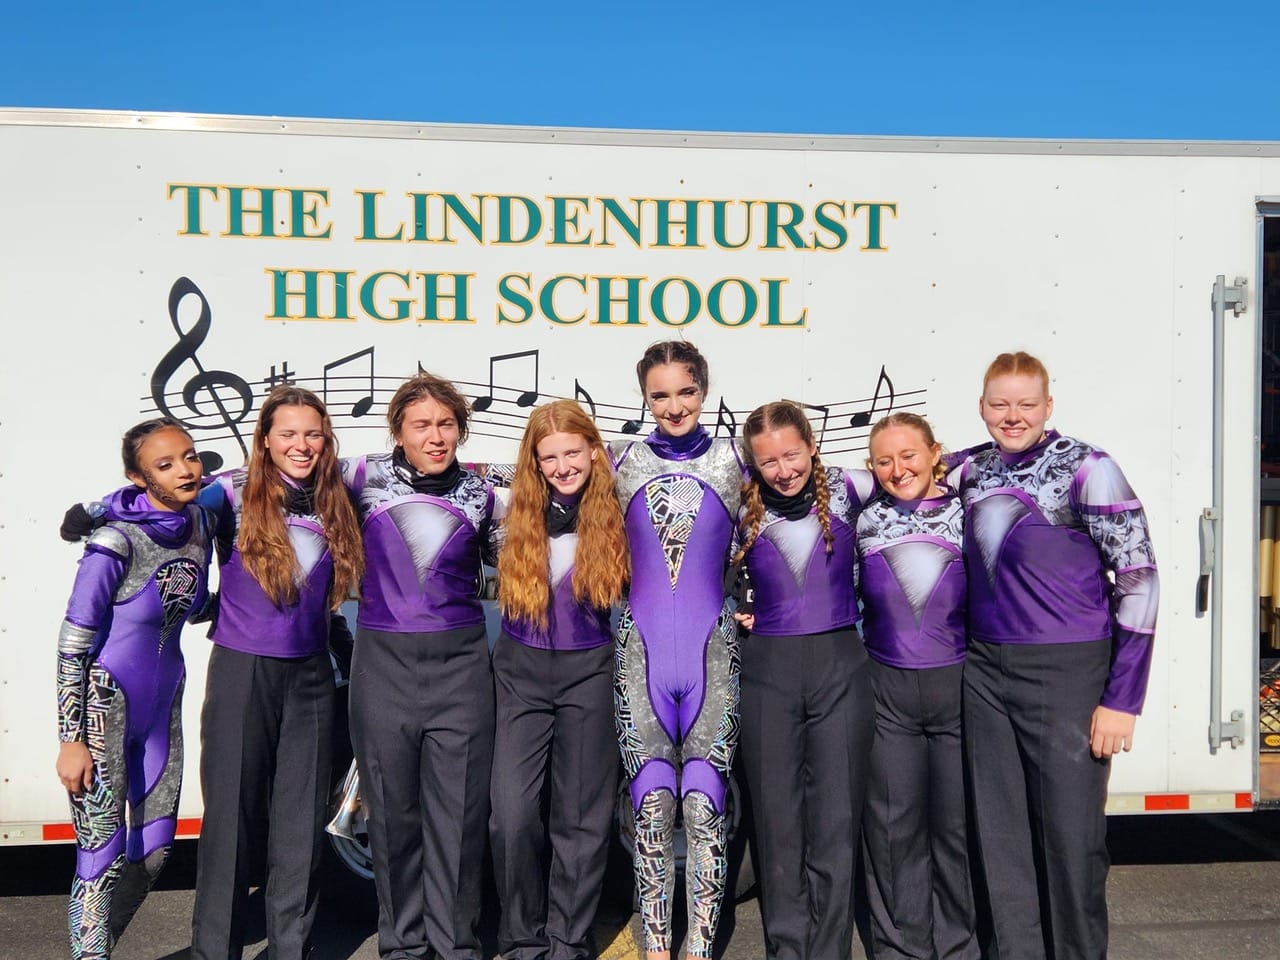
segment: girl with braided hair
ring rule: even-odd
[[[854,569],[854,527],[861,509],[874,490],[874,479],[865,471],[823,467],[808,419],[795,403],[780,401],[758,407],[745,421],[743,433],[749,477],[743,488],[734,564],[745,565],[754,593],[753,611],[736,615],[752,634],[743,642],[741,747],[754,812],[766,955],[773,960],[849,957],[853,930],[853,871],[873,725],[873,705],[865,651],[855,626],[859,618]]]
[[[492,782],[490,832],[496,882],[502,907],[497,946],[506,960],[585,960],[593,954],[589,934],[601,890],[611,834],[618,751],[613,731],[613,642],[610,609],[621,597],[629,573],[623,516],[616,499],[608,456],[596,426],[576,402],[559,399],[533,410],[512,472],[510,504],[503,525],[504,544],[497,560],[502,624],[492,655],[497,717]]]
[[[883,960],[934,957],[944,960],[974,960],[979,956],[968,854],[961,732],[961,694],[966,644],[966,575],[963,551],[963,509],[955,492],[942,485],[947,469],[929,422],[914,413],[895,412],[875,423],[869,436],[869,463],[884,493],[867,504],[856,525],[860,593],[875,706],[875,725],[863,825],[873,950]]]

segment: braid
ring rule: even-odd
[[[815,452],[812,458],[815,481],[815,502],[818,518],[821,526],[826,547],[826,552],[829,556],[833,552],[834,536],[831,531],[829,504],[830,500],[830,489],[828,483],[827,471],[821,462],[819,453]]]
[[[763,501],[760,494],[758,481],[751,479],[743,484],[742,497],[746,507],[746,512],[742,521],[742,528],[747,530],[747,534],[739,551],[733,559],[732,563],[736,568],[742,564],[748,551],[757,539],[764,516],[765,510]]]

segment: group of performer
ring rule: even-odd
[[[125,487],[108,497],[86,545],[59,641],[59,776],[70,795],[79,853],[69,909],[72,958],[106,958],[162,866],[173,839],[181,770],[182,622],[214,617],[201,733],[203,802],[192,954],[200,960],[241,956],[254,837],[267,831],[266,931],[272,957],[302,960],[309,950],[330,781],[334,682],[328,650],[346,597],[360,598],[348,706],[377,889],[379,954],[386,960],[478,958],[482,862],[489,841],[501,908],[499,948],[506,960],[586,959],[610,841],[619,752],[634,812],[634,869],[647,960],[670,960],[678,818],[686,835],[687,957],[712,957],[728,869],[727,789],[738,749],[754,811],[762,917],[768,958],[847,958],[851,950],[858,844],[865,857],[874,956],[881,958],[979,957],[973,876],[986,883],[994,949],[1004,959],[1106,955],[1105,793],[1110,756],[1130,747],[1148,676],[1159,587],[1143,509],[1113,459],[1046,426],[1053,407],[1046,368],[1027,353],[1002,354],[988,367],[978,408],[993,442],[946,457],[923,417],[894,412],[871,429],[867,470],[824,466],[804,411],[786,400],[762,405],[746,419],[741,440],[712,437],[699,420],[710,383],[706,359],[687,341],[659,341],[636,364],[639,387],[657,428],[646,438],[608,443],[576,402],[556,400],[533,410],[514,465],[465,468],[457,454],[468,433],[468,402],[448,380],[424,373],[404,382],[388,404],[394,451],[342,460],[324,403],[300,386],[276,387],[262,406],[247,467],[204,480],[190,436],[170,419],[143,422],[124,436]],[[497,565],[502,628],[490,654],[479,591],[484,564]],[[212,602],[204,582],[216,546],[220,589]],[[733,602],[728,571],[750,586]]]

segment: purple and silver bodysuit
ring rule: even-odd
[[[68,906],[73,960],[106,958],[162,868],[174,838],[182,771],[181,696],[185,673],[180,644],[181,627],[190,613],[202,611],[208,598],[206,578],[212,544],[206,517],[198,506],[177,513],[153,508],[140,487],[125,487],[105,499],[107,524],[92,532],[80,564],[58,643],[59,734],[61,742],[85,741],[94,763],[92,786],[70,799],[77,844],[77,865]]]
[[[635,811],[636,880],[644,922],[646,951],[670,949],[674,861],[675,797],[681,796],[688,847],[686,874],[689,917],[687,956],[710,957],[727,870],[724,799],[738,731],[739,657],[736,624],[725,598],[723,579],[745,472],[735,440],[715,440],[700,426],[690,435],[672,439],[656,431],[643,441],[612,443],[617,493],[624,514],[632,565],[630,593],[619,622],[615,674],[616,714],[621,750]]]

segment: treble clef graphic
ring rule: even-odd
[[[196,351],[208,335],[212,323],[211,308],[205,295],[191,279],[182,276],[171,287],[168,300],[169,317],[179,339],[158,363],[151,377],[152,397],[157,408],[192,430],[211,430],[223,427],[229,428],[247,458],[248,450],[239,426],[251,412],[253,404],[253,390],[243,378],[231,372],[220,370],[206,370],[198,358]],[[182,386],[181,395],[184,406],[194,417],[182,417],[170,407],[166,395],[166,388],[170,379],[182,364],[190,361],[198,372]],[[190,332],[184,332],[178,314],[180,303],[191,294],[199,298],[200,306],[199,316]],[[222,462],[218,454],[201,454],[207,470],[216,470]],[[209,400],[216,409],[217,422],[202,422],[216,415],[201,405]],[[228,407],[223,395],[226,390],[233,392],[235,401],[232,407]]]

